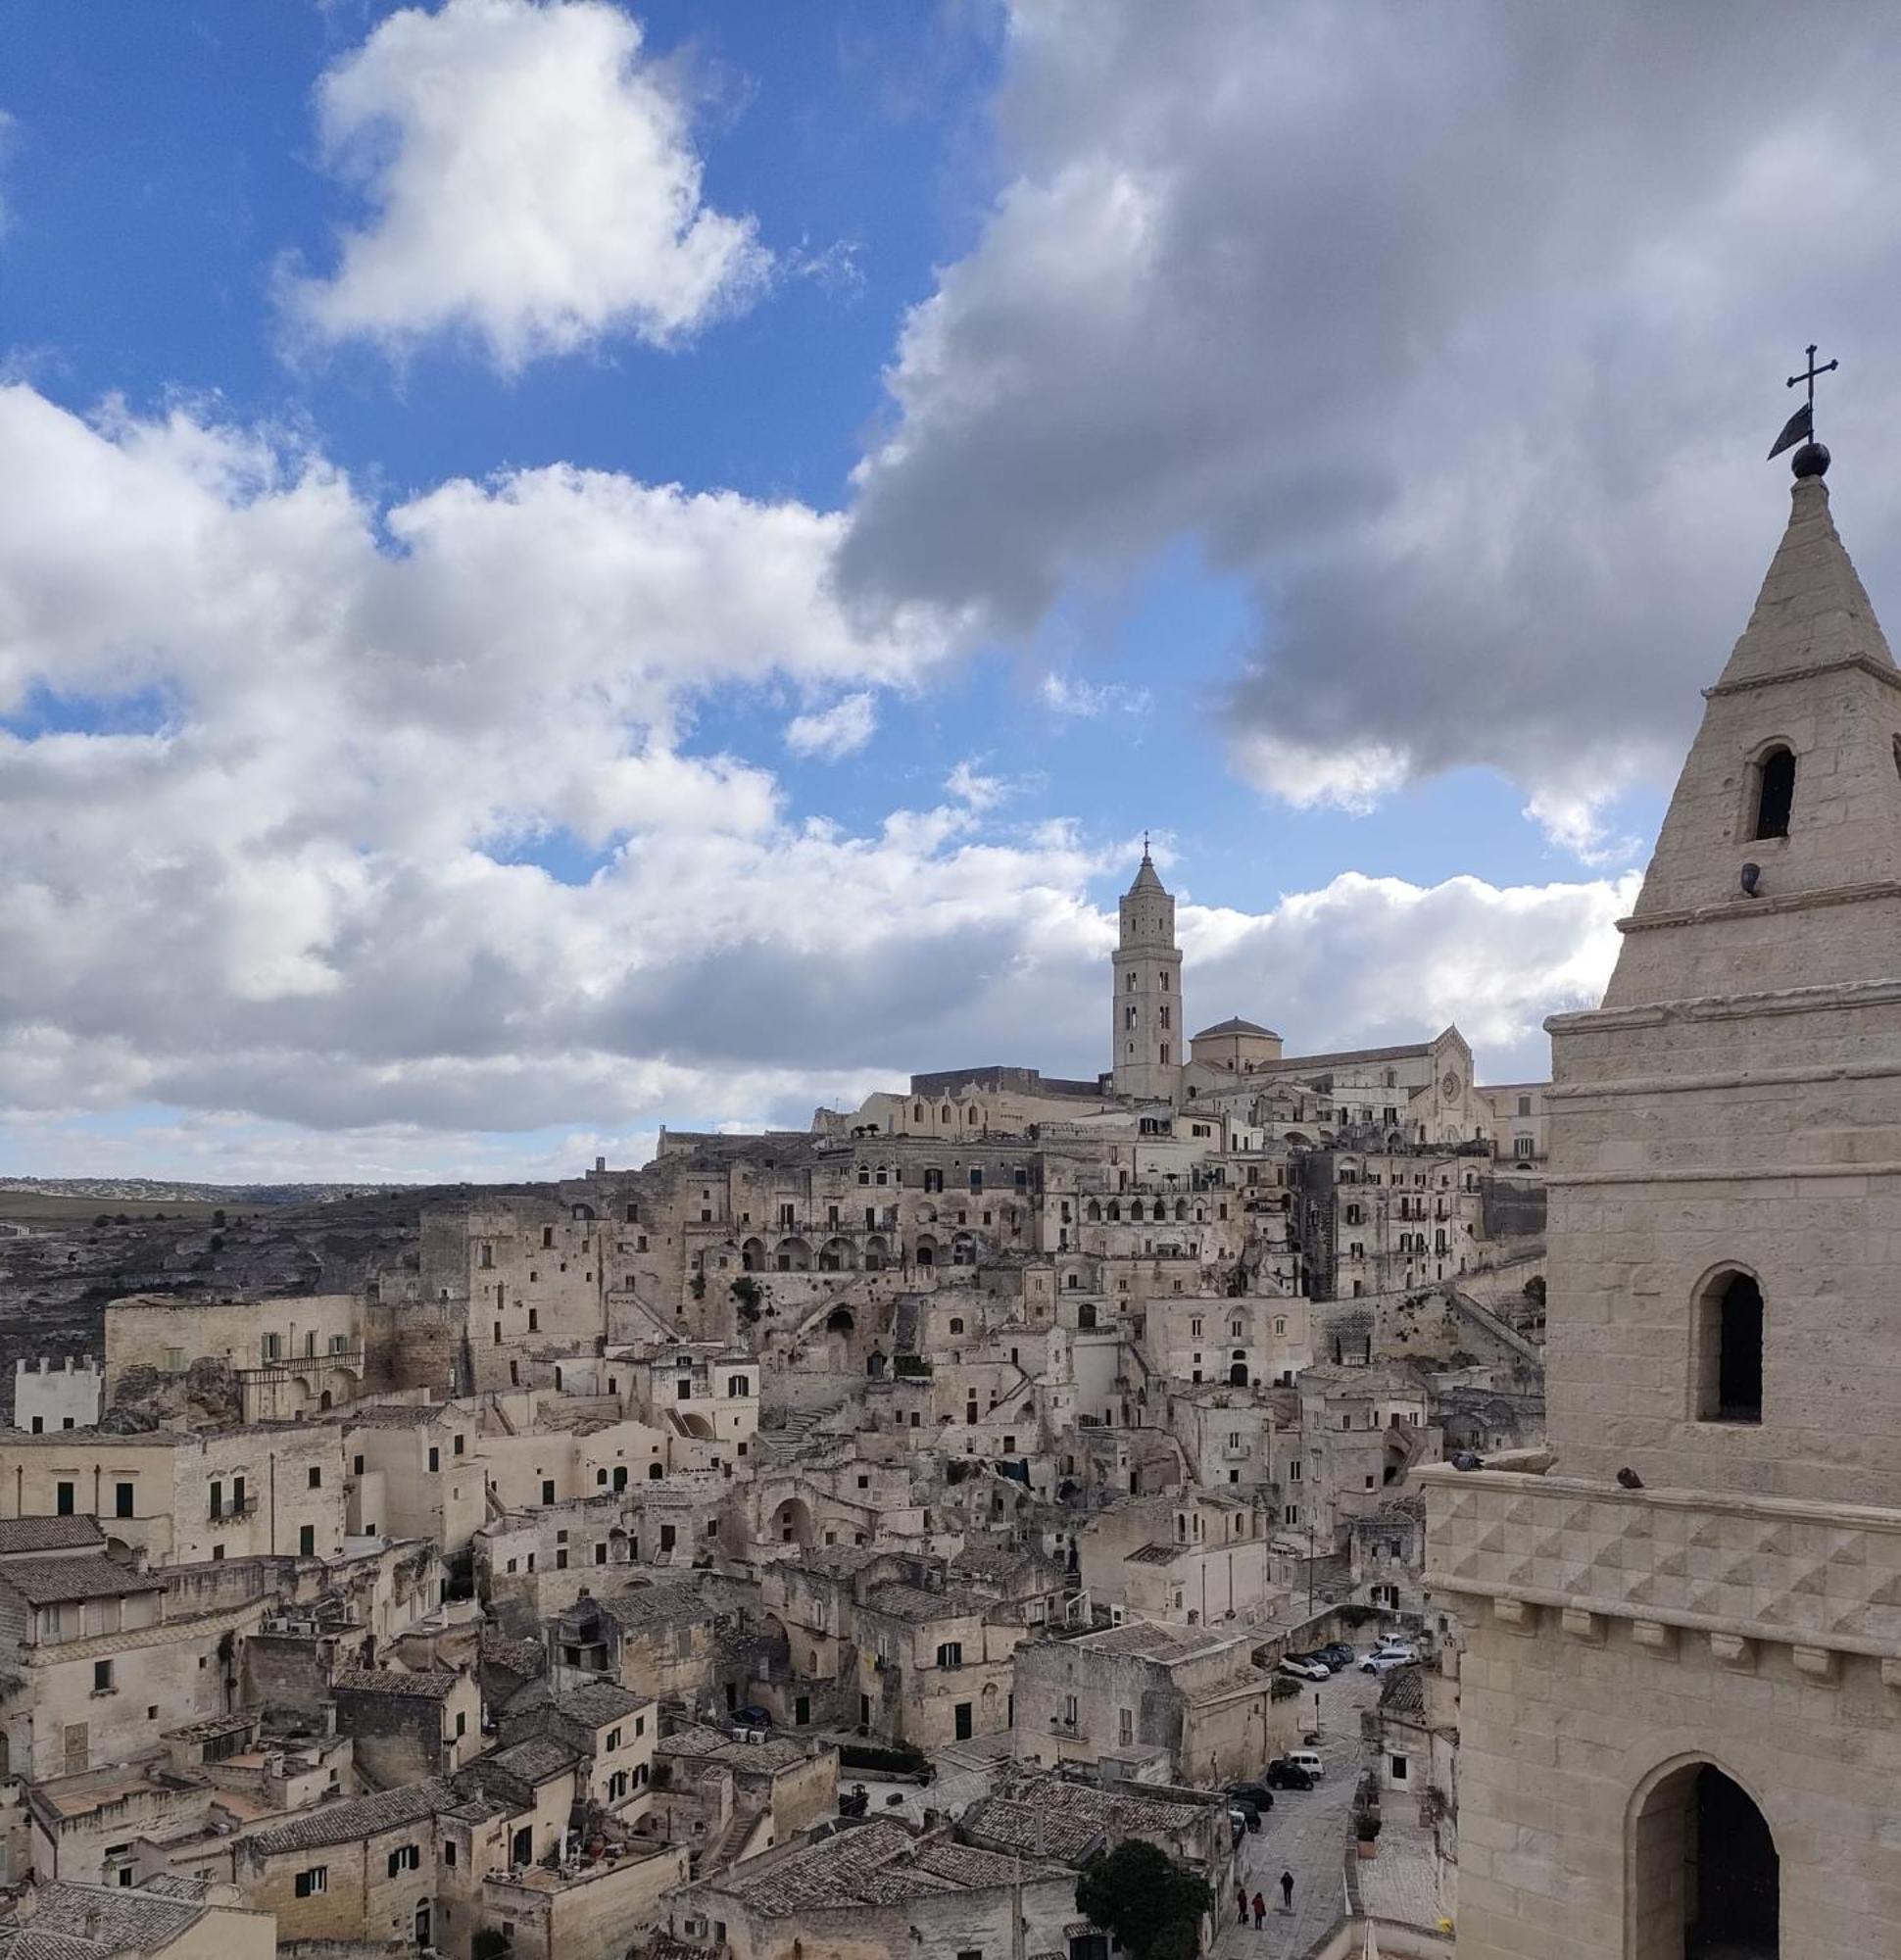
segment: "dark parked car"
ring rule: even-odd
[[[1344,1667],[1354,1659],[1354,1650],[1350,1644],[1342,1642],[1335,1642],[1317,1650],[1317,1655],[1337,1670]]]
[[[1261,1808],[1251,1801],[1230,1792],[1227,1805],[1232,1813],[1239,1813],[1244,1820],[1247,1831],[1256,1833],[1261,1829]]]
[[[1261,1783],[1248,1783],[1232,1786],[1229,1791],[1230,1802],[1243,1806],[1252,1804],[1260,1813],[1273,1809],[1274,1799],[1272,1791]]]
[[[1314,1787],[1314,1780],[1307,1771],[1284,1759],[1278,1759],[1268,1765],[1265,1780],[1270,1788],[1285,1790],[1311,1790]]]
[[[773,1718],[769,1710],[756,1704],[749,1704],[734,1709],[729,1718],[731,1725],[742,1728],[763,1730],[772,1728]]]

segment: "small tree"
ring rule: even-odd
[[[1111,1935],[1136,1960],[1192,1960],[1198,1949],[1201,1923],[1212,1907],[1212,1893],[1205,1881],[1151,1842],[1126,1838],[1111,1849],[1096,1852],[1085,1862],[1077,1884],[1076,1899],[1079,1912]]]

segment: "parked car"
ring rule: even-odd
[[[1342,1642],[1334,1642],[1318,1649],[1318,1655],[1338,1670],[1349,1665],[1355,1657],[1355,1651],[1349,1643]]]
[[[1361,1662],[1360,1671],[1370,1674],[1383,1674],[1416,1662],[1417,1656],[1411,1649],[1377,1649]]]
[[[1317,1783],[1324,1775],[1324,1764],[1318,1752],[1311,1749],[1292,1750],[1283,1760],[1304,1771]]]
[[[1247,1831],[1258,1833],[1261,1827],[1261,1808],[1253,1803],[1231,1794],[1227,1802],[1231,1815],[1239,1814],[1243,1817]]]
[[[1307,1771],[1287,1759],[1281,1758],[1270,1762],[1265,1773],[1265,1780],[1271,1788],[1282,1790],[1311,1790],[1314,1787],[1314,1779]]]
[[[729,1718],[731,1725],[742,1729],[768,1730],[773,1726],[773,1718],[769,1710],[757,1704],[747,1704],[733,1710]]]
[[[1308,1650],[1294,1656],[1312,1665],[1319,1667],[1329,1676],[1335,1671],[1335,1665],[1323,1650]]]
[[[1301,1657],[1290,1655],[1283,1658],[1278,1665],[1279,1671],[1300,1679],[1317,1681],[1329,1679],[1330,1672],[1324,1665],[1312,1662]]]
[[[1257,1810],[1264,1813],[1273,1809],[1274,1799],[1272,1791],[1263,1783],[1239,1784],[1230,1788],[1229,1795],[1231,1802],[1243,1805],[1251,1803]]]

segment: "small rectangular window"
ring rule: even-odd
[[[112,1692],[114,1688],[114,1663],[111,1658],[95,1660],[93,1667],[93,1691],[99,1693]]]
[[[327,1892],[327,1867],[317,1866],[298,1872],[294,1879],[294,1896],[301,1898]]]

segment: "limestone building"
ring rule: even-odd
[[[1876,1960],[1901,1951],[1901,1856],[1893,1797],[1901,1771],[1901,1337],[1894,1291],[1901,1203],[1901,678],[1830,517],[1821,451],[1800,452],[1791,516],[1752,615],[1705,707],[1601,1008],[1553,1019],[1554,1079],[1549,1096],[1549,1475],[1429,1469],[1429,1585],[1469,1629],[1461,1675],[1459,1944],[1461,1960],[1679,1960],[1687,1955]]]

